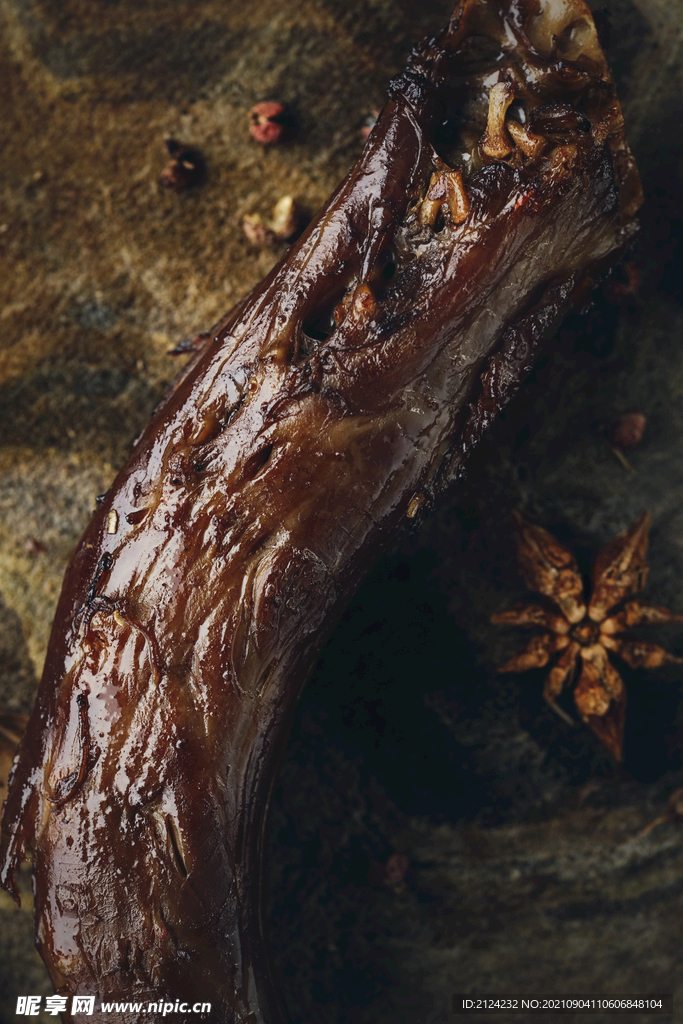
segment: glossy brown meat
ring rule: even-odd
[[[284,1016],[261,934],[261,854],[269,798],[293,707],[335,619],[403,517],[413,515],[440,483],[456,476],[482,429],[527,373],[535,350],[573,301],[580,302],[631,235],[640,192],[614,91],[588,10],[581,0],[465,0],[440,39],[423,42],[390,88],[389,99],[359,162],[297,244],[257,289],[211,333],[198,340],[192,363],[154,416],[88,527],[66,573],[38,699],[14,771],[4,812],[0,866],[6,888],[29,847],[35,858],[37,944],[60,994],[96,994],[95,1020],[114,1019],[99,1011],[100,1000],[212,1002],[211,1021],[272,1024]],[[157,1013],[129,1014],[124,1019],[154,1021]]]

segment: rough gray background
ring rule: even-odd
[[[575,546],[585,569],[596,550],[647,508],[653,512],[649,598],[683,611],[683,369],[681,285],[683,8],[682,0],[612,0],[610,52],[647,195],[636,261],[644,282],[639,296],[618,308],[599,295],[591,312],[566,324],[516,401],[474,457],[467,484],[451,495],[376,569],[348,611],[320,663],[299,709],[273,810],[269,859],[271,939],[286,1000],[295,1024],[425,1024],[446,1021],[451,992],[676,992],[675,1021],[683,1021],[683,825],[668,823],[639,838],[683,780],[683,675],[677,666],[649,674],[624,671],[630,698],[625,766],[617,770],[587,730],[570,728],[544,708],[540,673],[500,678],[494,668],[521,638],[487,623],[491,613],[522,594],[510,530],[510,511],[517,506]],[[267,213],[287,191],[312,215],[360,151],[359,128],[414,41],[448,17],[446,0],[251,0],[250,4],[225,0],[0,0],[0,63],[3,138],[0,257],[0,707],[28,712],[36,688],[64,566],[99,492],[104,491],[177,366],[165,353],[179,340],[207,327],[263,276],[281,250],[256,250],[240,233],[243,213]],[[13,1021],[17,995],[50,991],[31,941],[31,917],[0,898],[0,1021]],[[168,135],[198,147],[207,159],[207,184],[177,196],[158,189]],[[297,122],[296,135],[283,147],[264,152],[245,132],[247,110],[264,97],[288,102]],[[613,415],[637,404],[648,414],[647,431],[626,472],[606,443],[604,427]],[[407,854],[412,865],[402,885],[377,885],[379,868],[394,851]],[[655,638],[683,654],[683,629],[670,627]]]

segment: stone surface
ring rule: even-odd
[[[668,822],[642,835],[683,781],[683,686],[677,665],[648,674],[624,671],[629,694],[625,765],[617,770],[587,730],[566,726],[541,701],[542,673],[499,677],[494,667],[519,645],[519,633],[490,626],[489,615],[524,594],[515,564],[509,513],[517,507],[574,546],[585,571],[598,548],[648,508],[653,514],[648,600],[683,610],[683,366],[681,289],[683,6],[679,0],[612,0],[610,50],[647,196],[635,261],[642,279],[640,293],[617,308],[599,295],[591,312],[564,325],[521,394],[475,455],[466,484],[450,495],[375,570],[343,618],[301,702],[273,808],[269,857],[271,942],[294,1024],[358,1022],[420,1024],[447,1020],[451,992],[677,992],[676,1021],[683,1020],[683,826]],[[448,18],[447,2],[309,0],[181,3],[176,0],[0,0],[0,70],[5,136],[0,226],[0,706],[28,712],[36,688],[62,572],[99,492],[104,490],[177,368],[167,349],[209,326],[265,273],[284,249],[254,249],[240,231],[244,213],[270,215],[276,199],[289,192],[311,216],[361,150],[360,128],[413,42]],[[30,885],[24,878],[24,911],[0,897],[0,1022],[15,1021],[16,995],[50,991],[31,941]],[[207,162],[206,184],[177,194],[158,188],[168,136],[199,149]],[[248,136],[247,111],[263,98],[286,102],[298,127],[286,145],[263,149]],[[630,471],[611,450],[605,431],[615,415],[635,406],[648,416],[643,441],[627,453]],[[406,878],[393,887],[382,884],[382,865],[397,851],[411,860]],[[683,654],[683,628],[669,626],[648,634]]]

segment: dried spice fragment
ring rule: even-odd
[[[499,667],[498,672],[520,672],[547,666],[554,654],[560,654],[544,681],[544,698],[564,720],[572,721],[556,702],[563,690],[571,686],[575,679],[574,700],[578,713],[618,761],[622,761],[626,698],[623,681],[607,656],[611,650],[632,668],[656,668],[683,660],[656,645],[620,635],[637,625],[683,622],[683,616],[665,608],[648,606],[630,598],[644,588],[648,570],[646,558],[650,514],[646,514],[599,553],[592,568],[592,591],[589,603],[584,597],[584,586],[574,555],[549,532],[526,521],[519,513],[515,513],[517,555],[526,586],[542,595],[544,603],[521,603],[490,617],[493,624],[544,628],[546,632],[531,639],[524,650]]]
[[[204,179],[206,171],[204,160],[196,150],[173,139],[167,139],[165,143],[167,151],[171,159],[159,177],[159,186],[177,192],[202,183]]]
[[[247,239],[254,245],[261,247],[273,246],[278,241],[287,241],[295,235],[301,222],[301,212],[292,196],[284,195],[276,204],[273,210],[272,216],[267,222],[258,214],[248,214],[243,217],[242,228]]]

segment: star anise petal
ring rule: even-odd
[[[553,613],[539,604],[527,603],[518,603],[507,609],[493,614],[491,618],[491,623],[525,627],[541,627],[558,634],[565,634],[569,632],[570,624],[561,616]]]
[[[557,661],[548,674],[544,683],[543,696],[551,708],[568,724],[573,726],[575,724],[571,718],[556,702],[563,689],[568,677],[572,674],[575,668],[580,647],[576,641],[572,641],[569,646],[560,655]]]
[[[498,668],[498,672],[502,673],[526,671],[530,669],[544,667],[548,662],[553,654],[569,645],[571,640],[566,636],[559,636],[548,633],[539,636],[532,637],[524,649],[504,663]]]
[[[609,751],[617,762],[621,762],[623,758],[623,751],[625,724],[626,700],[625,690],[620,698],[612,702],[608,711],[604,716],[587,715],[584,720],[596,735],[598,739]]]
[[[643,589],[648,573],[648,567],[645,561],[647,550],[650,519],[649,513],[645,513],[635,524],[612,541],[598,554],[593,567],[593,591],[588,610],[589,618],[595,622],[602,622],[608,614],[618,603]]]
[[[601,633],[608,634],[621,633],[634,626],[648,624],[657,624],[683,622],[683,615],[674,612],[664,607],[643,605],[638,601],[629,601],[618,613],[602,622],[600,626]]]
[[[568,677],[575,667],[580,648],[578,642],[572,641],[568,647],[562,652],[556,663],[551,669],[544,684],[543,697],[555,708],[555,700],[561,693]]]
[[[613,698],[620,696],[624,689],[624,684],[619,674],[608,659],[606,650],[602,644],[598,643],[581,648],[581,655],[584,665],[590,664],[599,674],[602,685],[606,693]]]
[[[584,662],[581,674],[574,692],[575,703],[582,718],[587,722],[589,715],[602,716],[609,710],[610,698],[603,685],[599,670],[591,662]]]
[[[600,639],[603,645],[617,654],[633,669],[655,669],[667,664],[683,662],[682,658],[669,653],[658,645],[640,640],[629,640],[614,636],[605,635]]]
[[[570,624],[580,622],[586,612],[583,596],[583,584],[574,555],[546,530],[528,522],[516,511],[514,515],[517,532],[517,550],[520,568],[524,581],[530,589],[542,594],[557,604]]]
[[[626,700],[626,694],[622,679],[608,660],[605,649],[600,644],[596,644],[581,650],[583,668],[574,692],[575,703],[579,714],[618,761],[622,761]]]

